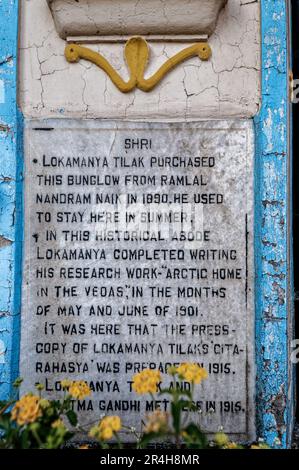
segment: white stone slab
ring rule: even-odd
[[[253,296],[254,277],[253,256],[253,166],[254,159],[252,121],[215,121],[181,124],[117,122],[86,120],[42,120],[28,122],[25,134],[26,171],[24,280],[23,287],[21,374],[24,378],[23,390],[32,389],[35,382],[44,382],[49,396],[53,396],[62,378],[84,379],[100,389],[85,406],[92,406],[92,411],[81,411],[82,423],[88,423],[104,414],[121,414],[126,425],[138,426],[149,397],[143,398],[130,391],[130,382],[135,370],[144,367],[160,367],[163,372],[168,365],[187,361],[198,362],[209,370],[209,379],[196,390],[196,401],[201,411],[194,416],[208,433],[216,432],[222,426],[227,433],[243,438],[254,435],[254,319]],[[153,217],[176,218],[174,222],[147,226],[145,222],[149,214]],[[196,236],[197,240],[187,242],[174,239],[181,231]],[[91,309],[104,308],[104,315],[90,316]],[[63,287],[73,290],[72,295],[61,296]],[[99,240],[104,230],[110,232],[107,241]],[[59,309],[80,314],[64,316]],[[137,204],[128,204],[128,197],[137,198]],[[132,150],[132,138],[141,147]],[[130,213],[136,218],[125,226]],[[147,229],[151,235],[151,241],[146,240]],[[100,202],[101,197],[106,197],[106,203]],[[90,215],[99,217],[96,223]],[[158,288],[165,290],[158,296]],[[69,327],[74,334],[66,334]]]

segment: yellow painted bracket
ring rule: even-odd
[[[192,57],[197,56],[204,61],[208,60],[211,56],[211,49],[208,43],[204,42],[200,42],[184,49],[169,59],[159,68],[157,72],[147,79],[144,78],[144,73],[150,57],[150,53],[148,44],[144,38],[135,36],[129,39],[126,44],[124,53],[130,76],[129,80],[126,82],[102,55],[87,48],[76,44],[70,44],[65,47],[65,56],[68,62],[73,63],[77,62],[81,59],[87,60],[93,63],[105,71],[117,88],[123,93],[127,93],[136,88],[146,92],[152,90],[165,76],[169,72],[179,64]]]

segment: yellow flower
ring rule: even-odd
[[[177,368],[178,367],[172,366],[167,369],[167,373],[170,375],[176,375],[177,373]]]
[[[65,436],[68,432],[68,430],[65,425],[63,421],[59,418],[58,418],[51,424],[51,428],[55,430],[55,433],[57,437],[64,438]]]
[[[42,414],[40,406],[40,397],[30,394],[25,395],[17,402],[12,410],[11,416],[11,420],[15,421],[21,426],[31,423],[35,422]]]
[[[88,385],[85,381],[73,381],[69,387],[69,393],[73,398],[81,400],[91,395],[91,391],[89,386]]]
[[[50,406],[50,402],[46,399],[41,399],[39,404],[41,408],[42,410],[43,408],[43,410],[48,408]]]
[[[238,444],[237,444],[234,442],[229,442],[226,446],[227,449],[238,449]]]
[[[146,423],[144,428],[144,432],[147,434],[154,433],[158,433],[167,432],[168,428],[168,423],[169,417],[168,413],[164,412],[160,410],[155,410],[154,412],[146,416]]]
[[[160,372],[155,370],[146,369],[141,372],[137,374],[133,378],[133,383],[132,387],[134,391],[138,394],[155,393],[158,391],[158,385],[161,380],[161,376]]]
[[[249,447],[254,450],[258,450],[269,449],[271,448],[267,445],[268,444],[262,443],[258,444],[254,444],[250,446],[252,447]]]
[[[177,371],[180,377],[188,382],[199,384],[200,382],[208,377],[208,373],[207,373],[206,369],[203,368],[194,363],[182,363],[177,369]]]
[[[216,433],[214,439],[216,444],[221,447],[228,445],[229,441],[229,440],[228,436],[225,433],[221,432],[217,432],[219,433]]]
[[[63,389],[65,390],[70,389],[68,388],[72,385],[72,381],[67,379],[65,379],[60,382]]]
[[[93,438],[95,438],[102,441],[106,441],[111,439],[115,433],[116,433],[121,430],[122,425],[121,420],[118,416],[106,416],[95,426],[90,429],[89,436]]]
[[[55,420],[52,424],[51,427],[54,429],[63,430],[61,429],[65,430],[65,426],[62,420],[60,419]]]

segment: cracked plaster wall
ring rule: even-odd
[[[216,30],[209,40],[213,53],[211,60],[205,63],[196,58],[190,59],[166,76],[162,82],[152,91],[148,93],[137,90],[126,95],[117,90],[105,73],[94,65],[82,60],[77,64],[69,64],[64,57],[65,41],[59,38],[49,9],[45,0],[21,0],[20,69],[19,100],[22,111],[26,117],[42,118],[49,117],[66,117],[148,119],[172,119],[179,120],[201,118],[253,117],[258,111],[260,103],[260,2],[255,0],[228,0],[228,4],[221,13]],[[146,77],[150,75],[171,56],[183,48],[185,44],[150,44],[151,58]],[[103,54],[124,78],[128,77],[123,58],[124,44],[102,44],[89,46]]]

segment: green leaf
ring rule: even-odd
[[[67,417],[69,421],[72,426],[76,426],[78,422],[77,416],[75,412],[73,410],[69,410],[66,414]]]
[[[29,433],[27,429],[26,429],[21,433],[20,438],[20,445],[22,449],[28,449],[30,447],[29,438]]]
[[[195,404],[189,401],[183,400],[181,400],[178,402],[178,406],[180,406],[181,410],[188,409],[186,410],[193,411],[197,411],[197,408]]]
[[[205,434],[201,431],[200,427],[193,423],[190,423],[185,429],[186,437],[184,437],[187,447],[191,449],[202,449],[207,448],[208,444],[208,440]]]
[[[173,420],[173,426],[176,434],[179,434],[180,432],[181,418],[181,410],[180,403],[172,402],[171,405],[171,412]]]

